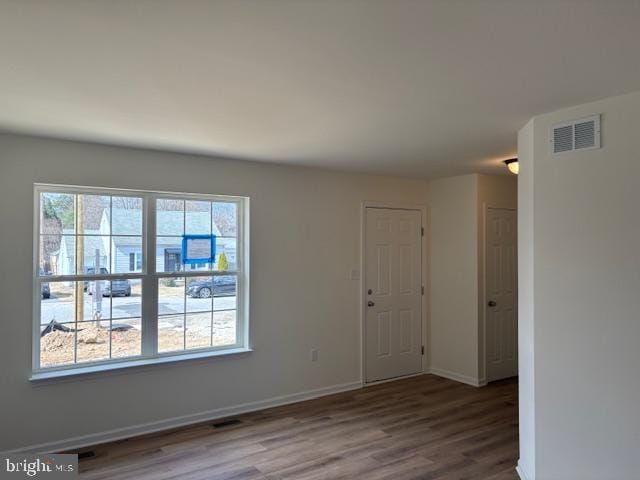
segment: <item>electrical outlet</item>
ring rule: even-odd
[[[350,272],[350,279],[353,280],[359,280],[360,278],[360,274],[359,270],[355,269],[352,269]]]
[[[316,362],[318,359],[318,351],[315,349],[311,349],[310,352],[310,359],[312,362]]]

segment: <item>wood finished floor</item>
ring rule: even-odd
[[[80,460],[80,478],[88,480],[167,479],[203,480],[207,479],[226,480],[292,479],[311,480],[329,479],[404,480],[417,479],[460,480],[464,479],[513,480],[518,478],[514,470],[518,453],[517,385],[515,379],[499,382],[483,388],[475,388],[431,375],[424,375],[318,399],[237,416],[238,422],[216,427],[211,422],[93,447],[96,457]]]

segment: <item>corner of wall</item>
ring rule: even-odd
[[[429,234],[430,254],[430,296],[431,304],[429,349],[431,354],[430,371],[435,374],[473,385],[479,385],[477,349],[478,345],[477,317],[478,299],[477,270],[478,257],[477,246],[478,229],[477,212],[478,174],[471,174],[440,179],[431,182],[430,197],[431,226]],[[451,298],[457,298],[453,304]]]
[[[534,119],[532,118],[518,133],[518,155],[520,167],[518,178],[518,317],[519,387],[519,413],[520,453],[518,472],[523,479],[531,480],[535,479],[535,374],[534,351],[534,206],[534,153],[533,149],[534,139]]]

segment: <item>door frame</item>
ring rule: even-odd
[[[360,272],[360,326],[361,334],[360,341],[361,383],[363,387],[402,379],[424,374],[429,371],[429,365],[430,351],[428,347],[429,309],[430,302],[428,301],[430,289],[429,260],[429,246],[428,241],[429,235],[429,224],[428,209],[426,205],[415,205],[373,201],[362,201],[361,205]],[[424,347],[421,364],[422,367],[420,373],[395,378],[371,382],[366,382],[366,304],[367,298],[365,281],[366,277],[366,213],[368,208],[399,210],[412,210],[421,212],[421,226],[424,230],[420,245],[421,251],[421,282],[424,289],[421,305],[421,340]]]
[[[482,288],[479,300],[479,308],[481,323],[480,322],[482,340],[479,345],[482,349],[478,356],[479,358],[481,371],[480,372],[478,386],[485,386],[488,384],[487,373],[487,355],[488,347],[487,343],[486,326],[487,321],[486,308],[488,300],[487,291],[487,280],[488,276],[487,269],[487,223],[489,210],[507,210],[516,212],[516,236],[517,234],[517,223],[518,209],[501,205],[483,203],[482,208],[482,243],[481,247],[482,263]],[[515,299],[516,309],[518,313],[518,297],[517,293],[518,283],[518,276],[516,273],[516,295]],[[517,254],[515,264],[517,269],[518,263]]]

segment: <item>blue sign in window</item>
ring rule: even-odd
[[[215,263],[216,247],[216,235],[184,235],[182,241],[182,264],[198,264]]]

